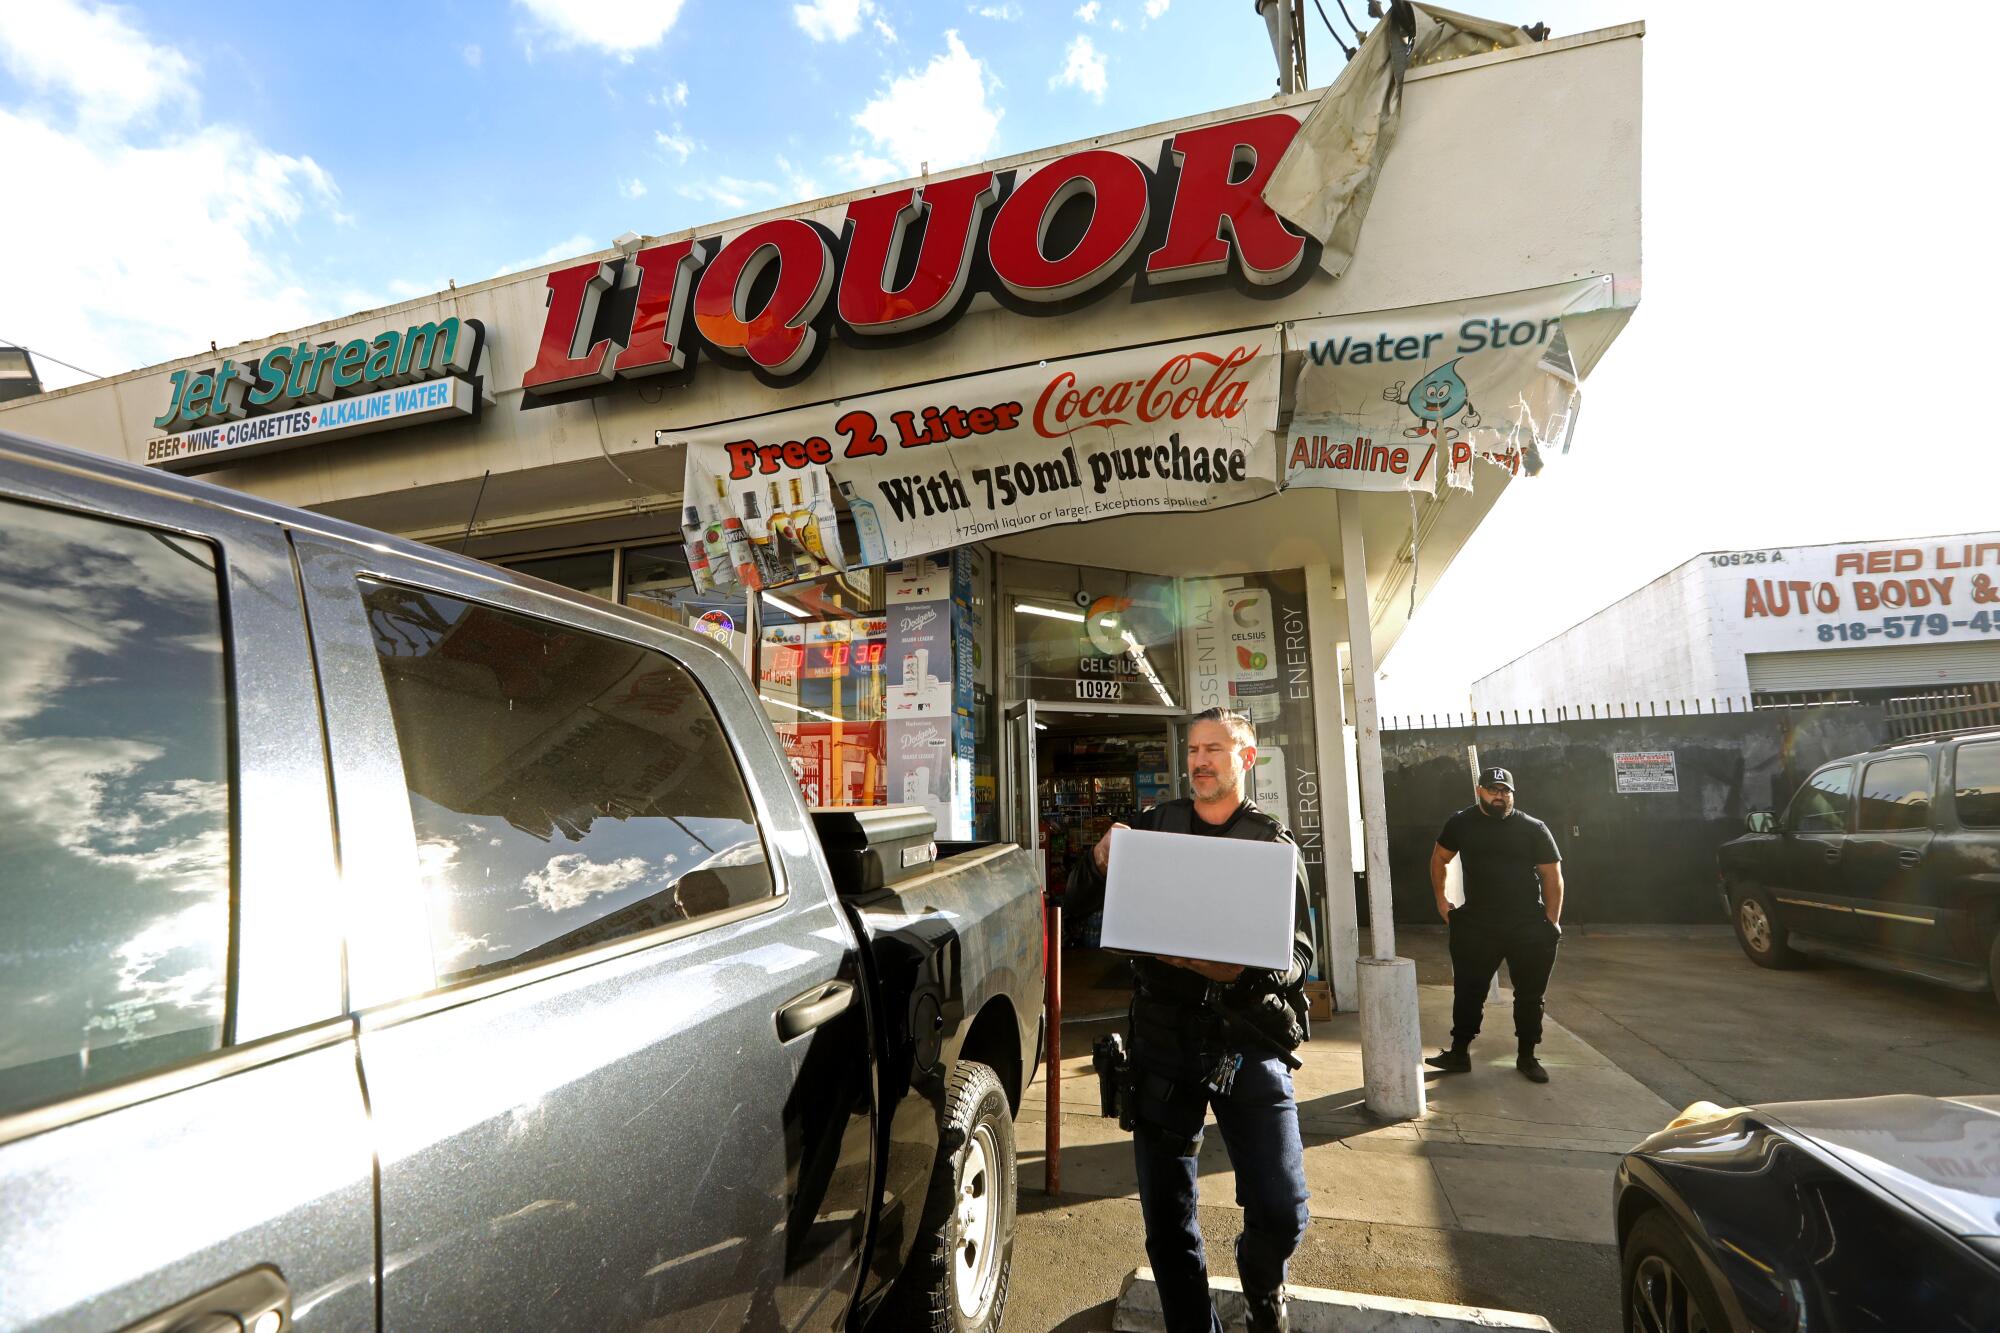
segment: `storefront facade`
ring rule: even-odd
[[[1212,704],[1246,710],[1261,730],[1256,798],[1300,833],[1331,958],[1353,958],[1352,750],[1340,738],[1357,708],[1342,669],[1357,622],[1376,661],[1503,489],[1570,440],[1575,384],[1606,350],[1639,299],[1639,24],[1410,71],[1399,134],[1352,261],[1338,279],[1257,194],[1316,95],[1282,98],[796,206],[668,237],[628,237],[606,252],[0,407],[0,428],[172,470],[464,552],[627,605],[727,642],[754,678],[808,800],[825,805],[924,804],[950,841],[1010,837],[1047,848],[1051,876],[1117,812],[1178,791],[1180,721]]]

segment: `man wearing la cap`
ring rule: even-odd
[[[1541,1039],[1544,995],[1560,943],[1564,888],[1558,848],[1546,824],[1515,809],[1515,783],[1509,769],[1488,766],[1478,776],[1475,804],[1450,816],[1439,836],[1431,861],[1431,877],[1437,908],[1448,924],[1454,986],[1452,1045],[1425,1063],[1447,1073],[1471,1070],[1469,1047],[1480,1030],[1486,996],[1502,959],[1506,961],[1514,992],[1514,1019],[1518,1048],[1516,1068],[1531,1081],[1545,1084],[1550,1077],[1534,1054]],[[1453,909],[1445,894],[1446,866],[1462,854],[1465,903]]]

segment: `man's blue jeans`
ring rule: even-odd
[[[1244,1229],[1236,1244],[1238,1274],[1247,1294],[1275,1293],[1285,1281],[1287,1262],[1304,1236],[1309,1217],[1302,1145],[1289,1069],[1278,1059],[1246,1057],[1228,1095],[1215,1095],[1194,1081],[1176,1086],[1175,1100],[1202,1099],[1211,1104],[1236,1178],[1236,1200],[1244,1211]],[[1197,1220],[1197,1155],[1180,1156],[1181,1144],[1142,1123],[1134,1136],[1138,1183],[1149,1259],[1154,1269],[1168,1333],[1223,1333],[1209,1297],[1206,1255]]]

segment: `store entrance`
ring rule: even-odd
[[[1012,830],[1009,836],[1038,855],[1047,888],[1063,894],[1077,861],[1088,857],[1111,824],[1178,794],[1181,783],[1181,714],[1160,708],[1110,709],[1054,703],[1023,703],[1008,710]],[[1064,1005],[1072,1020],[1081,1021],[1113,1009],[1122,1014],[1130,992],[1123,963],[1098,949],[1101,902],[1093,892],[1065,902],[1063,953]]]

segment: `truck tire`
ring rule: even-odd
[[[1785,969],[1799,966],[1803,957],[1789,945],[1789,932],[1780,923],[1770,896],[1762,888],[1740,888],[1731,892],[1732,922],[1740,946],[1753,963],[1766,968]]]
[[[1011,1272],[1017,1181],[1013,1128],[1007,1096],[994,1070],[983,1064],[962,1060],[949,1078],[941,1152],[924,1210],[916,1247],[876,1327],[925,1333],[996,1333],[1001,1325]]]

